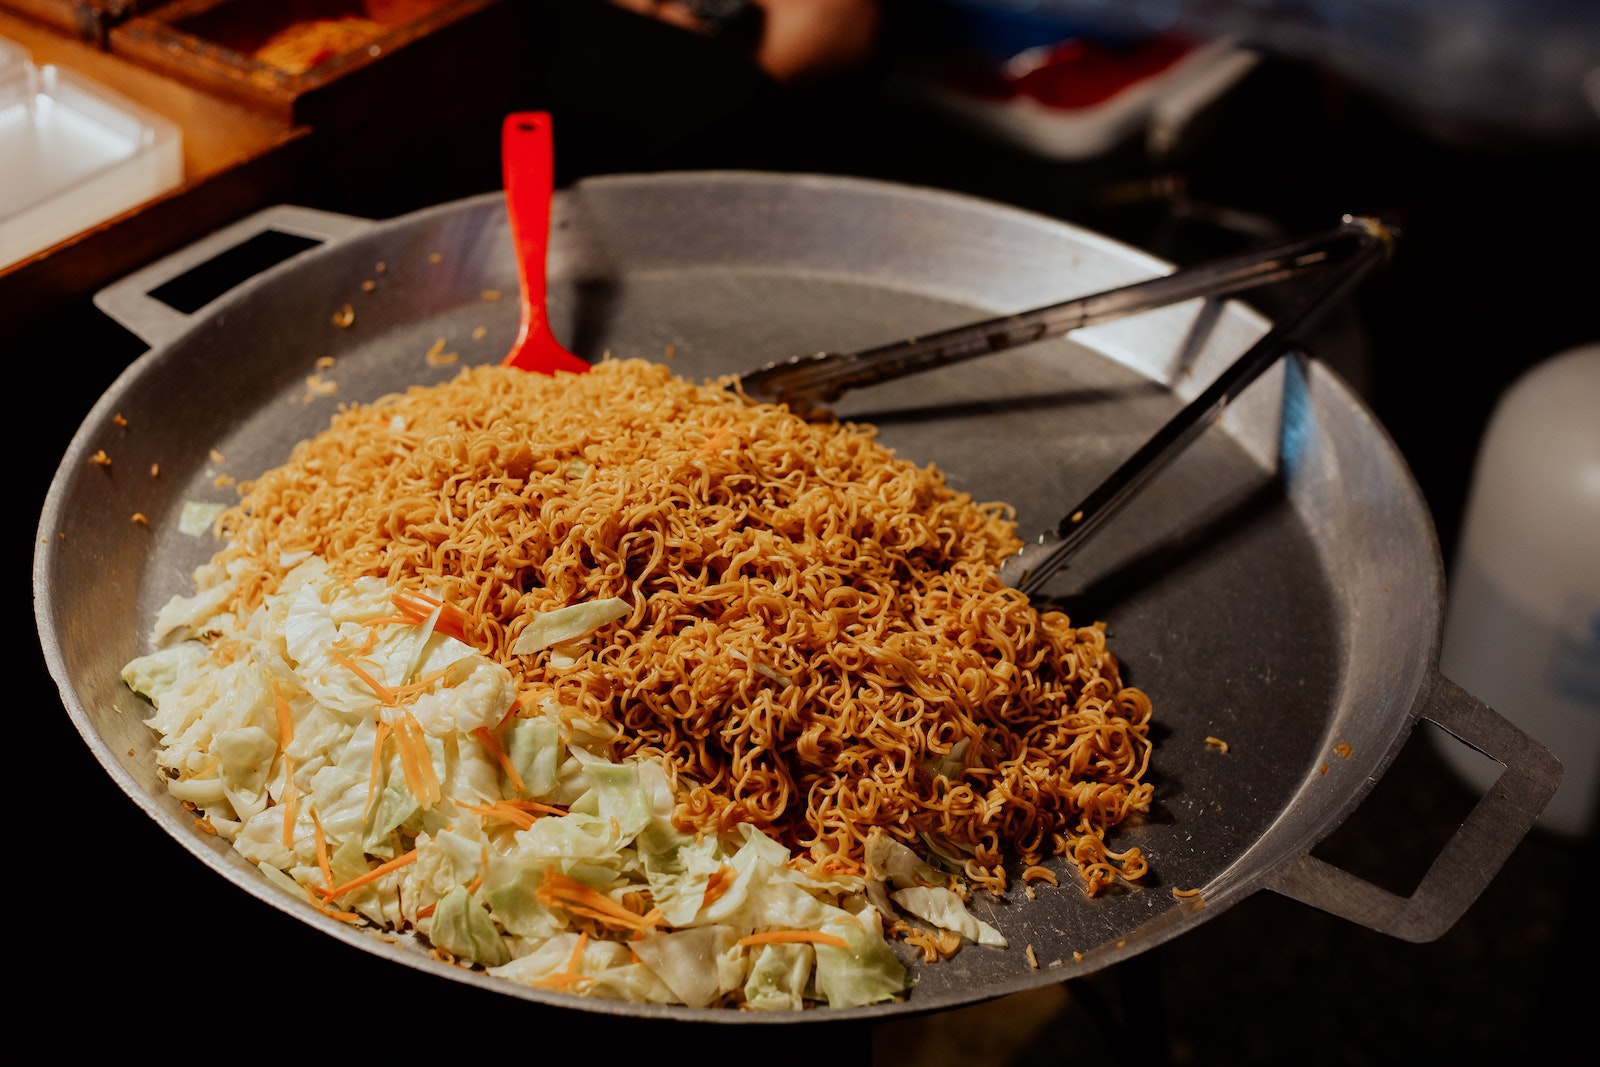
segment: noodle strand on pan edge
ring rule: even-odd
[[[1113,855],[1102,842],[1107,829],[1148,808],[1149,698],[1123,683],[1100,626],[1075,627],[1062,612],[1037,610],[995,576],[998,563],[1020,544],[1005,506],[979,503],[879,444],[869,426],[810,423],[777,406],[752,404],[716,384],[694,385],[647,361],[606,360],[587,374],[547,376],[494,366],[465,369],[454,380],[342,409],[325,432],[297,446],[288,462],[241,487],[242,501],[219,519],[217,532],[231,543],[214,560],[245,572],[230,608],[245,614],[278,585],[290,559],[315,552],[348,578],[375,575],[406,591],[434,590],[465,615],[465,638],[513,672],[526,707],[556,702],[571,719],[611,734],[612,757],[659,756],[679,789],[678,827],[712,833],[748,821],[793,848],[860,861],[867,834],[877,827],[918,850],[957,858],[975,882],[1000,892],[1008,857],[1033,865],[1051,853],[1067,856],[1092,894],[1115,877],[1137,878],[1146,868],[1136,849]],[[588,641],[517,657],[509,651],[533,614],[615,596],[632,607]]]

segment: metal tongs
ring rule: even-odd
[[[1170,274],[1035,309],[853,353],[816,353],[766,365],[740,378],[740,388],[753,399],[787,404],[797,413],[809,416],[852,389],[963,361],[1192,298],[1224,296],[1321,270],[1329,272],[1322,284],[1302,294],[1261,339],[1240,356],[1050,530],[1003,562],[1001,580],[1030,595],[1038,591],[1105,520],[1133,497],[1140,488],[1220,418],[1226,406],[1269,367],[1391,251],[1399,232],[1376,219],[1345,215],[1338,226],[1317,235],[1180,269]]]

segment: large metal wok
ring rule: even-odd
[[[1422,942],[1444,934],[1494,877],[1553,792],[1561,771],[1551,754],[1437,672],[1443,573],[1430,517],[1404,463],[1368,410],[1314,359],[1282,361],[1233,404],[1227,416],[1101,532],[1045,592],[1081,623],[1102,619],[1130,680],[1150,692],[1157,712],[1154,816],[1115,837],[1144,851],[1154,869],[1146,885],[1086,899],[1064,867],[1061,887],[974,901],[978,914],[1010,937],[1008,951],[969,946],[948,962],[922,967],[909,1000],[845,1012],[860,1020],[953,1007],[1086,975],[1175,938],[1252,894],[1269,889],[1398,938]],[[153,615],[217,546],[179,529],[185,501],[233,501],[225,476],[245,479],[285,459],[292,443],[323,428],[335,407],[455,373],[428,353],[498,361],[516,332],[516,270],[501,197],[495,193],[381,223],[285,207],[262,212],[101,292],[96,304],[152,344],[92,408],[62,460],[43,509],[33,570],[37,622],[47,662],[81,737],[126,795],[207,867],[260,900],[365,953],[500,995],[597,1012],[741,1025],[795,1020],[798,1016],[620,1005],[520,987],[436,961],[410,939],[381,940],[323,916],[269,884],[222,841],[199,833],[154,772],[144,706],[118,679],[121,665],[144,650]],[[691,379],[745,369],[802,351],[864,347],[1161,273],[1168,265],[1085,230],[972,198],[859,180],[730,172],[591,179],[557,196],[552,233],[550,308],[557,335],[582,355],[658,359]],[[1244,305],[1190,302],[847,396],[839,414],[872,422],[902,455],[941,467],[955,486],[1014,503],[1025,536],[1051,524],[1267,325]],[[1441,853],[1411,897],[1398,897],[1310,853],[1356,809],[1424,718],[1505,764],[1505,771]],[[188,315],[148,294],[266,230],[322,241]]]

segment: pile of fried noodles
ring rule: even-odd
[[[341,409],[327,430],[297,446],[288,462],[250,482],[217,527],[228,543],[217,560],[246,571],[232,608],[248,612],[308,550],[351,577],[370,575],[442,598],[460,613],[466,638],[512,671],[521,692],[519,710],[558,704],[567,720],[608,738],[612,758],[659,758],[678,791],[677,825],[711,834],[749,821],[795,850],[857,862],[873,827],[1001,892],[1009,860],[1033,866],[1057,854],[1071,860],[1089,892],[1146,870],[1138,850],[1109,851],[1105,831],[1148,809],[1149,698],[1123,682],[1100,625],[1077,627],[1060,611],[1039,610],[997,578],[998,563],[1020,545],[1004,505],[980,503],[880,444],[870,426],[805,421],[782,407],[752,403],[726,382],[695,385],[645,361],[604,360],[588,374],[544,376],[492,365],[462,370],[452,381]],[[582,643],[517,657],[509,649],[534,614],[598,598],[624,598],[632,611]]]

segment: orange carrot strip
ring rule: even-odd
[[[415,621],[412,617],[404,614],[382,617],[364,621],[360,625],[364,627],[375,628],[386,625],[414,625]]]
[[[566,809],[534,801],[521,799],[503,799],[496,802],[497,805],[528,811],[533,811],[560,816],[568,814]]]
[[[569,975],[576,975],[581,958],[588,941],[588,931],[580,931],[578,941],[566,965],[565,973]]]
[[[353,925],[357,923],[365,923],[366,917],[359,912],[339,912],[323,907],[317,911],[329,918],[335,918],[343,923],[349,923]]]
[[[473,616],[458,607],[443,602],[425,593],[416,593],[414,601],[403,594],[395,594],[390,600],[400,612],[409,617],[413,625],[419,625],[427,620],[435,608],[443,608],[434,626],[434,631],[467,643],[466,626],[474,621]]]
[[[546,906],[557,906],[574,914],[589,917],[608,924],[633,929],[645,929],[655,926],[660,918],[659,909],[653,908],[650,913],[642,916],[627,909],[609,897],[570,877],[552,869],[547,871],[535,897]]]
[[[486,727],[481,726],[471,730],[472,734],[479,737],[490,750],[516,791],[523,794],[528,791],[516,768],[494,734]]]
[[[394,695],[390,688],[374,679],[371,675],[359,667],[354,661],[335,650],[330,650],[333,658],[352,672],[378,696],[381,703],[392,706],[396,701]]]
[[[818,931],[806,930],[780,930],[749,935],[738,942],[739,946],[744,947],[770,943],[787,942],[804,942],[828,945],[841,948],[847,948],[848,944],[843,938]]]
[[[711,875],[708,879],[702,902],[702,906],[710,905],[724,893],[732,884],[735,879],[733,872],[726,864],[721,864]]]
[[[425,793],[415,795],[421,800],[425,798],[428,804],[437,804],[442,798],[442,791],[429,753],[425,741],[425,732],[417,720],[408,713],[400,722],[400,728],[408,734],[415,751],[419,774]]]
[[[472,805],[458,802],[458,806],[480,815],[510,823],[524,830],[531,828],[534,822],[532,815],[514,808],[502,807],[500,803],[488,805]]]
[[[532,983],[534,987],[552,989],[574,984],[580,981],[588,980],[589,976],[580,974],[554,973]]]
[[[294,763],[286,752],[293,739],[293,725],[290,705],[282,695],[275,680],[271,686],[274,697],[280,737],[279,744],[283,759],[286,782],[280,802],[284,809],[283,824],[281,842],[285,848],[292,848],[298,796],[294,779]]]
[[[412,743],[413,739],[405,727],[405,720],[401,719],[391,725],[393,730],[403,773],[408,789],[416,800],[422,801],[424,794],[423,782],[417,756]]]
[[[324,831],[316,810],[313,806],[310,812],[313,823],[316,852],[319,867],[323,875],[327,888],[331,889],[334,884]]]
[[[344,895],[352,890],[366,885],[417,860],[418,856],[417,851],[413,850],[392,860],[388,861],[339,887],[318,890],[330,901]]]
[[[424,691],[437,681],[451,674],[454,668],[451,666],[443,668],[426,676],[414,683],[390,688],[390,692],[397,698],[401,696]]]
[[[569,957],[564,971],[549,975],[533,984],[545,988],[555,988],[573,984],[588,977],[579,972],[578,967],[588,940],[588,931],[580,931],[578,939],[573,952]]]
[[[363,811],[363,822],[369,818],[379,791],[378,785],[381,774],[383,744],[391,729],[388,722],[380,719],[377,723],[374,736],[373,753],[368,789],[368,799]]]

